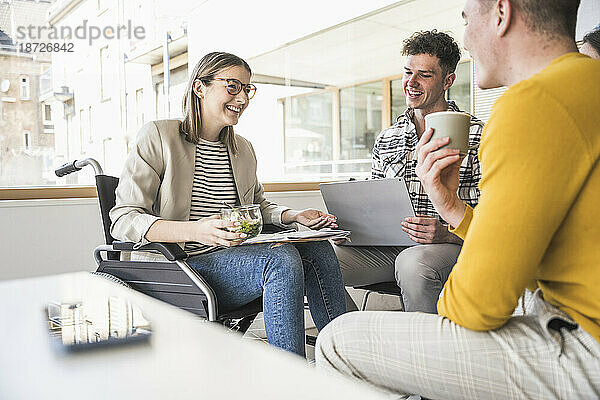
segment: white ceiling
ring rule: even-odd
[[[401,74],[403,63],[401,55],[402,41],[417,30],[437,29],[449,33],[461,44],[464,28],[462,22],[461,13],[464,0],[414,0],[401,3],[394,7],[388,7],[379,12],[375,11],[366,15],[310,35],[263,54],[248,58],[254,74],[260,74],[318,83],[327,86],[344,86],[376,79],[383,77]]]

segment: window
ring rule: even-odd
[[[90,135],[89,130],[90,124],[89,119],[89,115],[86,109],[79,109],[79,134],[80,154],[86,154],[87,145],[90,141]]]
[[[424,0],[405,2],[346,2],[341,9],[332,2],[320,2],[315,19],[314,8],[293,3],[285,10],[278,9],[274,0],[243,6],[253,10],[253,28],[245,32],[243,51],[230,46],[230,50],[244,57],[252,67],[254,83],[260,88],[234,129],[253,143],[258,158],[258,178],[263,182],[358,178],[368,176],[372,147],[376,136],[405,110],[400,78],[404,60],[400,54],[402,43],[413,31],[434,28],[451,33],[459,41],[462,37],[461,5],[415,7]],[[85,169],[60,180],[47,167],[86,157],[96,158],[108,174],[119,175],[140,126],[152,119],[180,118],[183,93],[194,65],[188,63],[187,47],[204,41],[200,32],[218,30],[223,22],[216,2],[179,2],[134,0],[123,4],[118,13],[115,0],[94,0],[89,7],[66,8],[53,22],[57,27],[80,26],[85,20],[101,27],[131,24],[145,29],[145,39],[127,36],[128,31],[121,31],[121,40],[110,40],[101,35],[90,45],[86,42],[75,45],[73,51],[27,57],[17,52],[3,52],[0,61],[0,141],[0,186],[87,184],[93,183],[93,174]],[[9,2],[4,11],[13,26],[47,26],[48,7],[57,2]],[[448,95],[467,111],[472,101],[469,65],[460,63],[457,73],[458,79]],[[153,39],[162,38],[165,31],[170,31],[171,85],[167,99],[163,89],[162,42]],[[196,61],[203,55],[195,50],[190,60]],[[31,133],[27,139],[29,150],[25,151],[25,129]],[[225,45],[235,38],[223,36]]]
[[[308,174],[331,174],[332,170],[333,144],[333,105],[334,97],[332,92],[325,92],[308,95],[293,97],[286,100],[284,110],[285,118],[284,137],[285,159],[285,174],[296,178]]]
[[[43,133],[48,134],[53,134],[54,132],[54,125],[52,119],[52,111],[51,106],[50,104],[42,103],[41,106],[42,119],[43,127]]]
[[[346,88],[340,90],[340,160],[353,161],[352,163],[341,163],[336,172],[342,173],[369,172],[371,165],[371,152],[376,138],[382,127],[382,104],[383,100],[382,89],[382,80]]]
[[[49,104],[42,104],[42,114],[44,123],[52,122],[51,107]]]
[[[136,128],[139,129],[145,123],[144,112],[144,100],[143,102],[144,97],[143,88],[141,89],[136,90],[135,106],[136,118]]]
[[[164,82],[160,82],[155,85],[155,114],[157,119],[167,118],[166,111],[167,104],[166,101],[166,97],[164,93]]]
[[[448,91],[448,98],[456,102],[459,108],[463,111],[471,113],[473,112],[472,107],[471,93],[472,89],[472,68],[471,61],[467,60],[458,64],[456,71],[456,79],[452,87]]]
[[[29,76],[21,76],[20,79],[20,99],[23,100],[30,100],[31,93],[30,86],[30,80]]]
[[[110,100],[111,92],[111,84],[110,86],[111,78],[109,72],[111,66],[114,67],[111,63],[111,59],[109,54],[109,50],[108,45],[100,49],[100,95],[101,101],[106,101]]]
[[[403,91],[402,82],[402,78],[390,81],[391,111],[391,118],[392,124],[405,112],[407,107],[406,102],[406,97]]]
[[[32,146],[31,137],[31,131],[27,130],[26,129],[23,133],[23,143],[24,147],[28,149],[29,148]]]
[[[87,131],[86,129],[87,135],[87,142],[89,143],[93,143],[94,139],[93,131],[92,114],[92,107],[88,105],[87,114]]]

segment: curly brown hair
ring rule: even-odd
[[[600,29],[596,29],[596,30],[590,32],[586,34],[583,38],[583,43],[589,43],[600,56]]]
[[[454,72],[461,57],[461,52],[459,47],[455,40],[449,35],[443,32],[439,32],[435,29],[430,31],[422,31],[416,32],[411,36],[403,41],[402,55],[406,56],[424,54],[428,54],[437,57],[444,75]]]

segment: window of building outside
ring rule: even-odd
[[[472,111],[472,64],[470,60],[466,60],[457,65],[455,82],[448,91],[448,98],[456,102],[457,106],[463,111],[470,113],[474,112]]]
[[[30,148],[32,144],[31,141],[31,132],[26,130],[26,131],[23,132],[23,143],[25,148]]]
[[[30,80],[28,76],[21,76],[20,79],[20,99],[23,100],[30,100],[31,95]]]
[[[144,103],[143,98],[144,100],[144,95],[143,88],[136,90],[136,121],[137,129],[141,128],[144,124],[145,123],[144,116],[144,108],[143,110]]]
[[[155,84],[154,88],[155,106],[155,113],[156,119],[161,119],[166,118],[166,98],[164,92],[164,82],[160,82]]]
[[[84,109],[80,109],[79,112],[79,138],[80,152],[81,154],[85,154],[86,150],[86,148],[85,144],[87,135],[86,133],[87,125],[88,127],[86,115],[87,117],[87,115]]]
[[[340,89],[340,152],[336,170],[337,174],[341,177],[358,173],[362,175],[370,172],[371,164],[371,153],[376,138],[382,127],[382,112],[383,104],[382,81],[377,81]]]
[[[332,174],[333,144],[333,135],[334,117],[333,112],[334,94],[331,90],[322,92],[285,99],[283,110],[284,116],[285,175],[294,178],[300,178],[307,175],[328,175]]]
[[[108,46],[106,46],[100,49],[100,87],[100,96],[102,101],[110,100],[111,93],[110,86],[110,76],[109,71],[112,66]]]
[[[390,82],[391,112],[391,118],[392,124],[396,122],[398,118],[405,112],[407,107],[406,102],[406,97],[404,94],[402,83],[402,78],[398,78],[400,79],[395,79]]]
[[[42,112],[44,123],[53,121],[52,120],[51,109],[51,106],[48,104],[42,104]]]

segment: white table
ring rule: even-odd
[[[380,399],[382,395],[365,386],[336,375],[330,375],[309,365],[300,358],[257,342],[245,340],[219,326],[205,322],[186,312],[84,272],[24,280],[0,282],[0,307],[2,319],[0,331],[0,399],[129,399],[217,399],[221,398],[296,399]],[[107,348],[76,353],[60,352],[51,342],[45,320],[44,308],[48,302],[69,302],[85,300],[93,296],[114,296],[131,301],[141,308],[145,317],[151,321],[153,333],[150,343]]]

